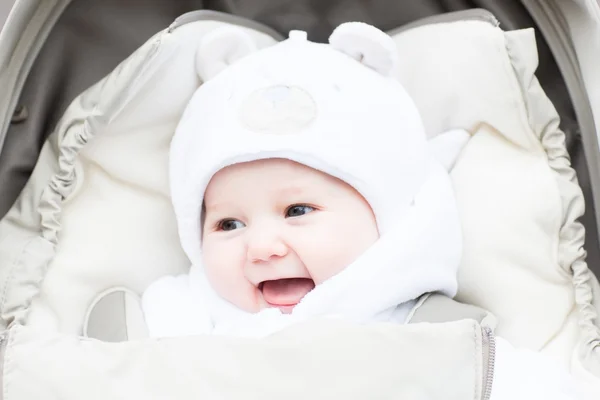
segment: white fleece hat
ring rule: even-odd
[[[392,75],[398,56],[396,47],[391,37],[374,27],[361,23],[346,23],[337,27],[326,45],[307,41],[305,32],[291,31],[289,39],[266,49],[256,50],[252,41],[243,31],[233,28],[218,29],[204,38],[198,50],[197,63],[198,73],[204,82],[191,99],[178,126],[172,143],[170,177],[172,194],[182,245],[193,263],[200,256],[201,214],[204,192],[214,174],[228,165],[267,158],[284,158],[298,162],[343,180],[363,195],[372,208],[382,236],[409,205],[428,175],[431,162],[431,156],[420,115],[414,103],[402,86]]]

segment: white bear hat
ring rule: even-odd
[[[428,174],[431,156],[420,115],[413,101],[403,87],[392,75],[398,57],[396,45],[390,36],[370,25],[352,22],[340,25],[332,34],[327,45],[308,41],[305,31],[291,31],[288,40],[258,51],[249,36],[241,30],[233,27],[218,29],[205,37],[198,49],[197,68],[203,83],[192,97],[176,130],[171,147],[171,183],[172,197],[184,250],[193,261],[200,255],[201,213],[205,189],[215,173],[232,164],[270,158],[285,158],[319,170],[344,181],[356,189],[369,203],[375,215],[380,233],[384,234],[397,215],[408,207]]]

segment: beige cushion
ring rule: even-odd
[[[534,32],[530,30],[505,33],[489,24],[474,21],[450,24],[440,24],[409,31],[397,37],[397,42],[410,61],[402,63],[398,75],[420,107],[430,135],[436,135],[447,129],[458,127],[469,128],[474,135],[452,173],[461,211],[465,242],[465,251],[460,273],[458,300],[479,305],[492,311],[499,319],[498,333],[516,344],[543,350],[559,332],[566,334],[556,339],[565,341],[563,350],[573,345],[576,337],[570,334],[570,327],[565,325],[575,305],[571,268],[573,261],[582,258],[583,228],[566,216],[583,214],[583,201],[580,189],[572,179],[573,172],[568,167],[563,135],[558,129],[558,116],[533,75],[537,65]],[[558,164],[563,170],[557,171],[551,167]],[[425,42],[428,51],[420,51]],[[569,225],[562,230],[563,222]]]
[[[400,399],[459,400],[483,398],[484,351],[481,338],[481,327],[472,319],[430,326],[426,324],[358,326],[332,320],[307,323],[284,331],[263,340],[211,336],[117,343],[109,343],[41,331],[28,326],[15,326],[9,333],[2,387],[5,399],[59,399],[63,400],[98,399],[186,399],[329,400]]]
[[[576,220],[583,212],[583,199],[564,147],[564,136],[558,127],[558,115],[533,74],[537,66],[534,32],[530,30],[504,32],[486,23],[473,21],[434,25],[404,32],[395,39],[408,58],[400,67],[398,75],[416,101],[424,117],[429,135],[436,135],[448,129],[459,127],[469,128],[474,135],[452,172],[457,193],[465,239],[465,251],[459,275],[459,300],[477,305],[492,311],[499,319],[498,333],[517,345],[545,351],[570,366],[572,350],[580,341],[598,340],[597,311],[590,305],[591,288],[588,283],[596,280],[585,265],[583,245],[584,229]],[[589,345],[588,349],[600,363],[600,355]]]

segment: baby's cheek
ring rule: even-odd
[[[344,224],[330,225],[326,228],[321,227],[318,232],[306,236],[303,246],[303,259],[307,269],[317,284],[321,283],[342,271],[356,260],[376,242],[379,237],[376,228],[366,227],[356,224]]]
[[[247,279],[244,274],[245,252],[243,248],[231,242],[214,242],[206,241],[203,250],[203,261],[205,270],[210,284],[219,295],[236,306],[248,312],[255,312],[259,311],[259,300],[256,288]]]
[[[232,265],[232,260],[230,258],[230,254],[221,252],[214,248],[209,250],[204,250],[203,255],[203,262],[205,271],[208,279],[212,286],[220,293],[224,288],[224,285],[229,281],[228,277],[230,277],[232,273],[231,268],[227,267]]]
[[[203,248],[203,262],[207,277],[210,283],[217,292],[223,296],[227,295],[234,291],[234,287],[239,280],[244,278],[240,266],[243,261],[233,247],[224,244],[207,242]]]
[[[348,266],[355,258],[355,250],[350,242],[344,240],[335,234],[335,232],[331,232],[321,234],[308,236],[303,244],[301,257],[306,267],[317,285],[335,275]]]

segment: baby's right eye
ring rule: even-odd
[[[231,231],[237,229],[239,229],[245,227],[244,223],[238,220],[232,219],[225,219],[221,221],[220,221],[218,225],[218,229],[221,231]]]

